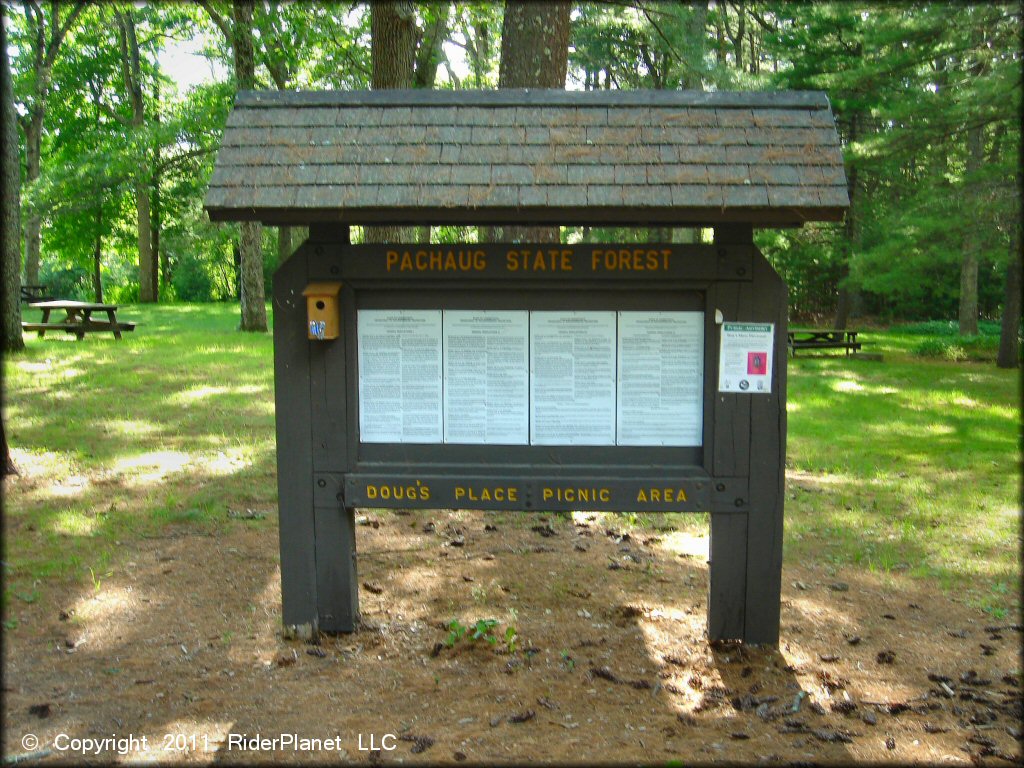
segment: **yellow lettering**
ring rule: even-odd
[[[415,257],[416,263],[416,267],[417,271],[424,271],[427,269],[428,255],[425,251],[417,251]]]
[[[518,501],[518,488],[513,487],[508,489],[508,501],[513,502]]]
[[[669,257],[671,253],[671,249],[664,249],[661,251],[662,261],[662,269],[666,271],[669,269]]]
[[[456,486],[455,491],[455,496],[456,500],[464,498],[466,493],[466,489],[460,486]]]
[[[378,495],[378,490],[376,486],[371,485],[367,485],[366,489],[367,499],[376,499]]]
[[[599,489],[599,500],[603,502],[610,502],[610,490],[606,488]]]
[[[401,262],[400,271],[411,271],[413,268],[413,263],[409,251],[403,252]]]
[[[672,488],[641,488],[638,492],[636,501],[641,502],[661,502],[665,503],[676,502],[683,502],[687,501],[687,496],[684,488]]]
[[[386,252],[386,261],[387,271],[391,271],[393,266],[398,262],[399,256],[397,251],[390,250]]]
[[[542,492],[542,497],[544,501],[549,500],[554,497],[554,493],[553,489],[545,487]]]
[[[473,266],[476,271],[483,271],[486,267],[486,254],[483,250],[474,251],[473,258]]]
[[[429,269],[432,271],[441,271],[442,267],[442,255],[440,251],[432,251],[430,254]]]

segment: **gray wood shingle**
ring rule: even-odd
[[[599,224],[607,222],[682,223],[749,219],[760,224],[796,225],[809,220],[838,220],[849,203],[839,139],[825,94],[813,92],[736,93],[507,90],[482,91],[241,92],[228,121],[206,199],[207,210],[214,220],[258,219],[269,223],[300,223],[332,219],[355,223],[525,223]]]

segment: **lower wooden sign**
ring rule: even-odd
[[[710,501],[710,479],[703,475],[648,478],[582,477],[518,477],[472,476],[462,477],[419,475],[375,475],[353,474],[345,477],[344,497],[346,505],[359,507],[563,511],[699,511],[708,509]]]

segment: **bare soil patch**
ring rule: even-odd
[[[38,736],[38,762],[109,762],[113,759],[177,762],[579,762],[850,762],[1002,764],[1021,760],[1021,618],[999,622],[911,579],[787,562],[784,571],[782,639],[778,650],[706,643],[707,540],[675,532],[619,529],[611,516],[459,513],[361,512],[358,541],[363,627],[353,635],[321,638],[318,645],[281,639],[276,514],[264,519],[229,518],[219,535],[199,535],[182,525],[165,536],[136,542],[98,586],[46,587],[36,603],[7,607],[19,626],[4,633],[4,754],[21,755],[26,734]],[[465,639],[448,648],[442,625],[455,617],[464,624],[491,617],[519,632],[515,650]],[[95,756],[53,749],[59,733],[79,738],[146,737],[149,749],[120,758],[108,749]],[[282,736],[338,741],[329,749],[245,749],[239,738]]]

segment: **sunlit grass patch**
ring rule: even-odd
[[[237,307],[225,305],[125,306],[123,318],[140,324],[120,342],[92,337],[82,341],[26,337],[27,351],[5,359],[5,423],[22,476],[6,484],[4,573],[19,594],[46,589],[47,579],[89,580],[108,571],[141,539],[178,532],[213,531],[232,524],[227,510],[276,509],[272,341],[269,334],[240,334]],[[843,356],[800,357],[789,361],[788,427],[785,547],[786,563],[813,561],[892,577],[922,579],[996,615],[1016,609],[1017,591],[1020,576],[1019,423],[1020,382],[1017,373],[986,364],[917,357],[912,348],[926,336],[873,330],[862,334],[866,350],[883,352],[882,363]],[[598,514],[592,522],[607,529],[639,528],[657,535],[665,552],[702,559],[707,548],[707,514]],[[277,520],[272,516],[245,524],[264,527],[271,537]],[[501,513],[508,525],[525,525],[528,519],[514,513]],[[573,526],[572,515],[551,515],[554,524]]]

